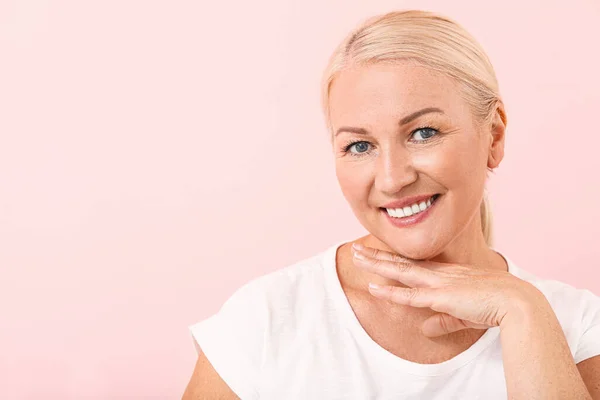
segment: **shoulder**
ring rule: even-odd
[[[247,320],[252,319],[254,327],[259,326],[259,322],[268,322],[260,317],[271,317],[280,310],[288,310],[290,306],[300,299],[304,299],[306,294],[310,293],[312,299],[318,298],[318,293],[324,289],[327,257],[333,248],[329,248],[307,258],[295,262],[270,273],[252,279],[234,291],[221,306],[218,312],[209,318],[219,319],[222,323],[228,320],[230,324],[242,324]]]
[[[542,292],[550,304],[562,327],[574,357],[577,363],[593,356],[600,355],[600,297],[588,289],[578,288],[561,281],[541,278],[530,272],[517,267],[513,264],[513,273],[519,277],[531,283]]]
[[[274,338],[279,338],[284,330],[292,329],[308,316],[315,315],[314,308],[325,296],[325,279],[328,257],[335,248],[331,247],[310,257],[306,258],[267,274],[253,279],[240,287],[224,302],[219,311],[206,319],[189,326],[197,351],[202,350],[215,369],[232,390],[242,398],[256,398],[262,378],[261,373]]]

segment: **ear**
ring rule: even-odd
[[[488,168],[492,170],[498,167],[504,156],[505,135],[506,125],[506,116],[503,103],[499,101],[492,120],[490,129],[491,137],[489,144],[488,160],[487,164]]]

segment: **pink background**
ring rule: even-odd
[[[0,0],[0,399],[180,399],[192,371],[196,355],[187,326],[212,314],[235,289],[247,281],[311,255],[340,240],[355,238],[365,233],[345,203],[335,179],[332,157],[319,107],[319,82],[327,57],[346,32],[367,16],[399,8],[418,8],[439,11],[457,19],[481,41],[495,65],[509,116],[505,159],[488,185],[495,215],[496,246],[520,266],[544,277],[557,279],[600,293],[600,205],[599,158],[600,60],[598,54],[600,2],[591,0],[555,1],[376,1],[314,1],[271,0],[227,2],[187,1],[66,1]]]

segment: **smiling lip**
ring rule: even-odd
[[[381,212],[385,214],[385,216],[390,223],[394,226],[400,228],[408,227],[419,223],[423,221],[431,214],[432,210],[436,208],[437,204],[439,201],[441,195],[437,195],[434,199],[431,204],[426,210],[410,216],[406,217],[399,218],[390,216],[385,208],[381,208]]]
[[[392,202],[381,207],[384,208],[392,208],[390,209],[402,208],[416,203],[420,203],[422,201],[426,201],[436,194],[432,193],[433,194],[420,195],[416,196],[406,197],[400,200]]]

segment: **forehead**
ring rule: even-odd
[[[445,114],[452,116],[469,114],[468,108],[459,91],[459,87],[454,80],[444,74],[423,66],[403,62],[395,64],[385,64],[381,63],[364,66],[356,66],[342,71],[334,80],[331,86],[329,101],[331,121],[334,127],[342,124],[369,125],[375,121],[382,122],[388,117],[396,120],[412,112],[428,107],[437,107],[442,109]]]

